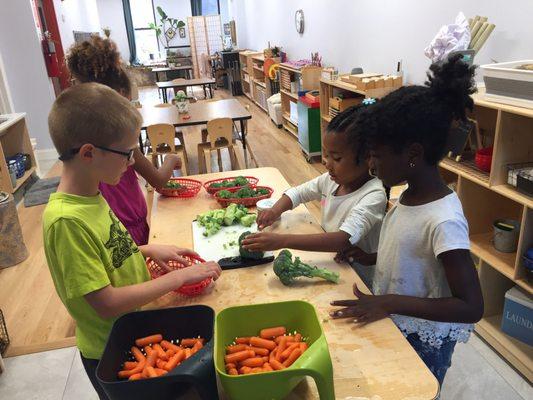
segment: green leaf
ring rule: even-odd
[[[161,17],[162,20],[164,20],[168,18],[167,14],[164,12],[160,6],[157,6],[156,8]]]
[[[179,22],[178,20],[177,27],[180,28],[185,27],[186,23],[185,25],[185,22],[180,20]]]
[[[156,29],[156,25],[155,24],[151,22],[151,23],[148,24],[148,27],[151,29]]]

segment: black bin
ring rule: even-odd
[[[213,336],[215,311],[209,307],[201,305],[180,307],[134,312],[126,314],[115,321],[108,340],[102,357],[97,368],[96,375],[98,380],[111,400],[143,400],[147,399],[170,400],[178,399],[194,387],[201,399],[206,400],[218,399],[218,395],[213,358],[213,351],[214,341]],[[136,339],[157,333],[161,333],[166,340],[196,337],[200,336],[206,340],[205,346],[199,351],[167,374],[156,378],[131,381],[118,379],[117,374],[120,369]]]

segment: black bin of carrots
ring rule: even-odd
[[[124,315],[115,321],[96,372],[97,378],[111,400],[139,400],[143,399],[174,400],[194,389],[202,400],[218,399],[215,371],[213,361],[213,350],[214,310],[204,305],[189,306],[133,312]],[[202,338],[202,347],[165,374],[149,379],[141,379],[131,380],[118,376],[119,371],[124,370],[126,360],[130,364],[136,363],[133,347],[140,348],[135,343],[141,338],[155,336],[161,335],[166,341],[176,343],[185,338]]]

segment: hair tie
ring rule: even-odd
[[[376,103],[378,101],[374,98],[365,98],[362,102],[363,105],[368,106]]]

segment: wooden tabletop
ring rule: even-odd
[[[190,65],[183,65],[185,66],[167,67],[152,68],[152,72],[165,72],[179,70],[192,70],[194,66]]]
[[[200,101],[195,103],[189,104],[189,110],[188,114],[179,114],[176,107],[162,107],[144,106],[138,110],[141,114],[143,118],[143,129],[150,125],[164,123],[176,126],[185,126],[205,124],[212,119],[219,118],[228,117],[234,120],[243,120],[252,118],[250,112],[243,107],[240,102],[235,99],[227,99],[215,101]],[[184,119],[184,116],[189,116],[189,119]]]
[[[211,85],[216,83],[216,80],[212,78],[200,78],[196,79],[179,79],[168,81],[156,82],[159,89],[179,87],[193,86],[200,85]]]
[[[390,319],[385,319],[359,328],[349,321],[329,319],[330,300],[353,298],[352,285],[355,281],[363,289],[364,285],[350,266],[335,264],[332,253],[321,253],[293,251],[295,255],[300,256],[303,261],[336,271],[340,274],[340,283],[336,285],[321,281],[302,281],[290,288],[283,286],[272,270],[272,264],[224,271],[211,292],[195,298],[185,299],[170,293],[147,307],[154,308],[195,304],[206,304],[218,312],[229,306],[301,299],[312,303],[316,308],[328,342],[333,364],[336,399],[374,398],[378,399],[434,399],[438,393],[438,382]],[[202,189],[198,196],[192,199],[166,198],[154,193],[151,217],[150,243],[174,244],[180,247],[193,248],[191,222],[199,213],[219,207],[218,203]],[[241,175],[258,177],[261,183],[276,189],[272,198],[278,198],[290,185],[276,168],[259,168],[194,176],[189,177],[204,182],[216,178]],[[313,233],[323,232],[322,228],[311,215],[305,206],[301,206],[287,213],[271,229],[276,232]],[[318,392],[309,377],[289,395],[288,399],[318,399]],[[209,254],[200,254],[208,260]]]

